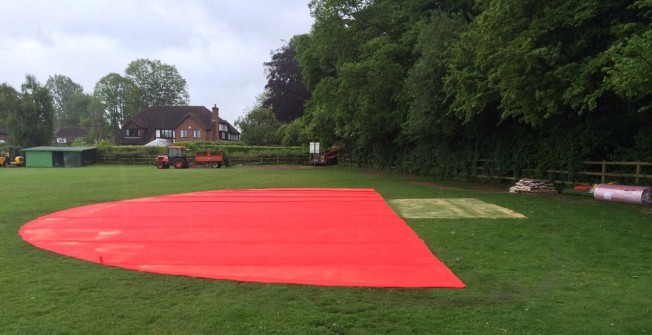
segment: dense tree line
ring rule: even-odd
[[[45,86],[40,84],[34,76],[28,75],[25,81],[21,86],[21,90],[17,91],[12,87],[6,84],[0,84],[0,121],[6,125],[12,143],[27,146],[43,145],[49,143],[52,138],[54,119],[54,111],[53,100],[49,90]]]
[[[310,6],[315,22],[310,33],[292,38],[304,81],[311,94],[302,117],[282,127],[282,139],[288,144],[306,143],[312,140],[343,147],[358,161],[380,165],[390,165],[410,161],[410,169],[425,174],[462,178],[473,174],[473,162],[479,158],[496,159],[499,172],[517,174],[524,168],[565,168],[573,171],[581,160],[652,160],[652,27],[652,0],[507,1],[485,0],[311,0]]]
[[[83,87],[65,75],[56,74],[49,77],[45,85],[41,85],[34,76],[28,75],[19,92],[7,84],[0,85],[0,125],[9,135],[9,141],[13,144],[24,146],[45,145],[50,144],[54,127],[66,126],[86,128],[89,132],[87,142],[95,142],[112,137],[126,118],[148,107],[156,105],[187,105],[189,101],[186,82],[178,72],[175,66],[164,64],[157,60],[140,59],[130,62],[123,75],[111,73],[101,78],[96,84],[92,93],[85,93]]]

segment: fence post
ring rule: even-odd
[[[603,159],[602,164],[601,181],[601,183],[605,183],[606,164],[606,163]]]
[[[635,182],[638,186],[639,183],[639,180],[641,172],[641,166],[640,161],[637,161],[636,168],[636,173]]]

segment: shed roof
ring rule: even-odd
[[[80,152],[88,150],[93,150],[97,148],[95,147],[64,147],[44,146],[40,146],[38,147],[26,148],[22,150],[25,151],[29,151],[27,152],[34,151],[32,152],[45,151],[49,151],[70,152]]]

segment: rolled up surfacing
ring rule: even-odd
[[[636,204],[652,204],[652,187],[638,186],[620,185],[600,184],[595,187],[594,198],[598,200],[627,203]]]

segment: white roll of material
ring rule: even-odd
[[[652,204],[652,187],[621,185],[598,184],[594,191],[594,198],[598,200],[636,204]]]

